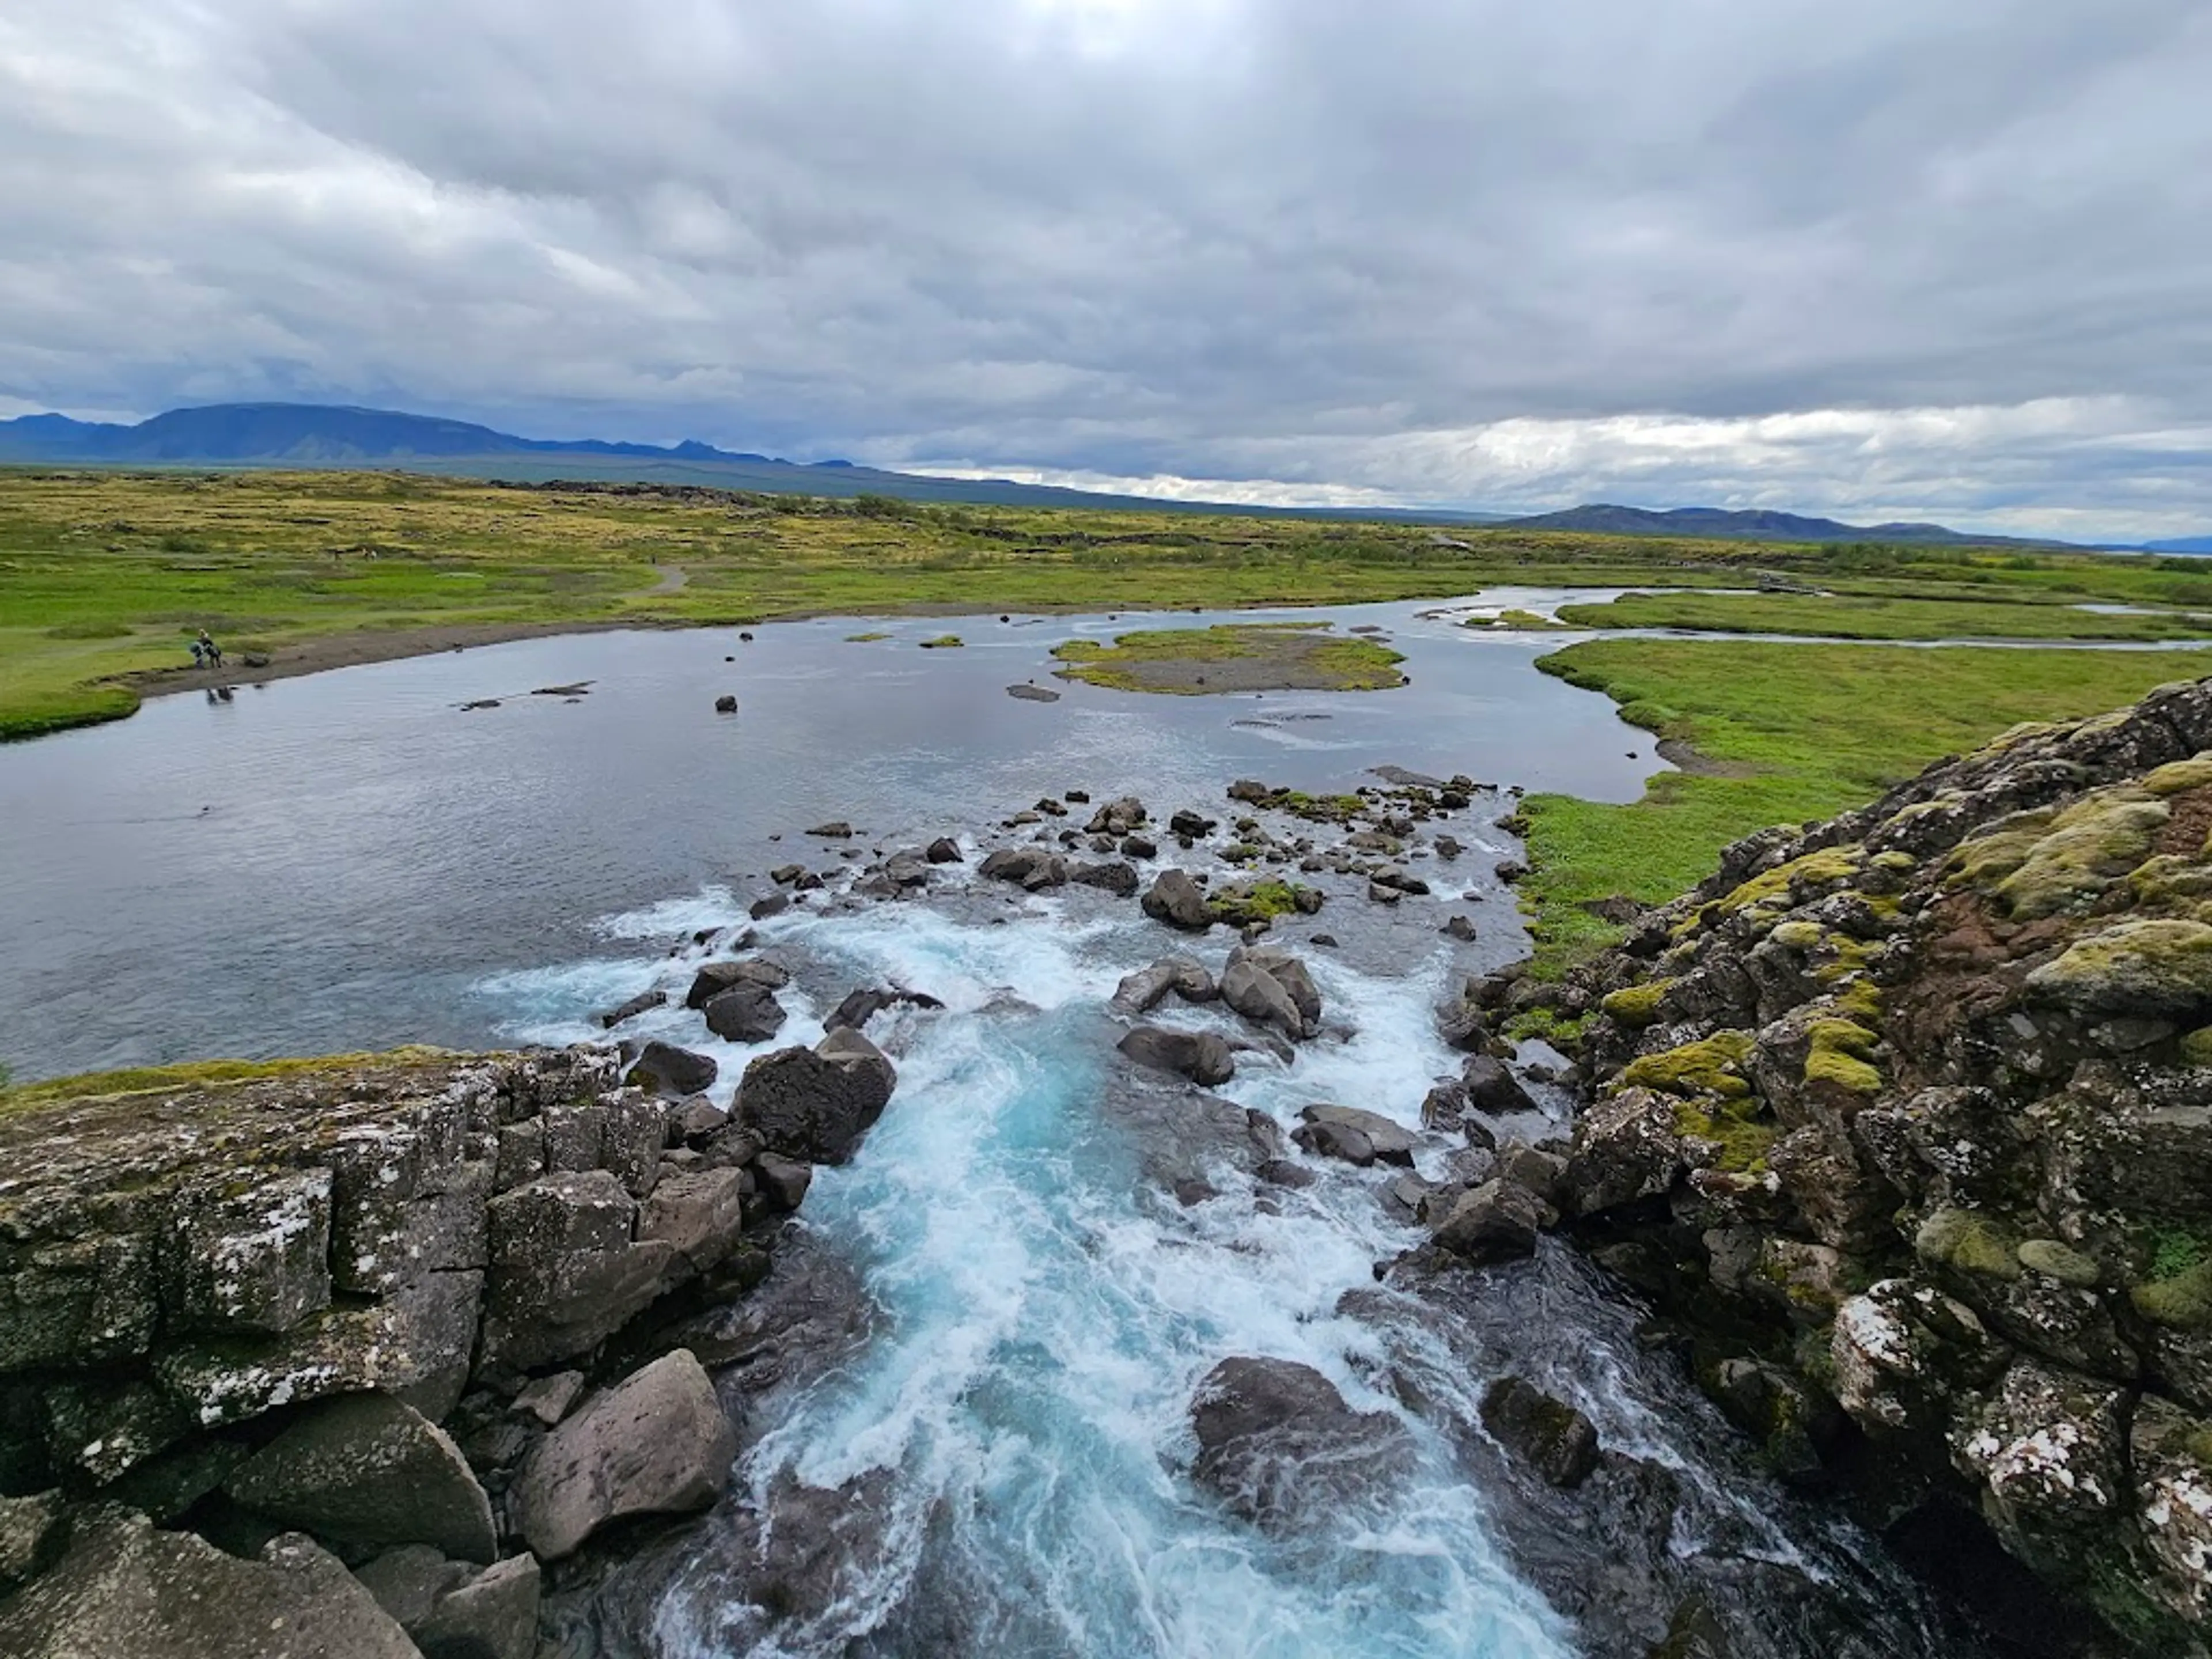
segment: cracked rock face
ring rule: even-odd
[[[2212,1454],[2212,680],[2168,686],[2111,715],[2015,730],[1830,823],[1747,837],[1692,893],[1638,921],[1624,942],[1542,999],[1597,1008],[1581,1043],[1589,1087],[1562,1189],[1575,1226],[1713,1346],[1701,1376],[1784,1376],[1815,1419],[1837,1409],[1873,1443],[1885,1487],[1982,1516],[2007,1548],[2149,1651],[2197,1652],[2212,1643],[2207,1454]],[[1767,1448],[1778,1462],[1805,1454],[1778,1425]]]

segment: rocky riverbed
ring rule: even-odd
[[[1555,992],[1514,979],[1515,930],[1498,921],[1510,792],[1395,772],[1353,793],[1316,798],[1250,779],[1173,811],[1071,788],[903,847],[834,819],[789,836],[790,859],[561,1032],[595,1044],[477,1059],[420,1054],[230,1085],[63,1098],[0,1119],[0,1569],[9,1652],[526,1655],[1146,1652],[1970,1656],[2012,1633],[1929,1594],[1832,1503],[1771,1411],[1748,1440],[1698,1398],[1707,1351],[1644,1317],[1556,1228],[1624,1273],[1654,1249],[1633,1228],[1715,1166],[1680,1122],[1637,1194],[1609,1192],[1617,1039],[1601,1024],[1583,1063],[1601,1097],[1577,1124],[1582,1071],[1499,1035],[1510,1009],[1635,990],[1632,970]],[[1745,1343],[1721,1396],[1800,1400],[1816,1462],[1825,1420],[1778,1339]]]

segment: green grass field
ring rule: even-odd
[[[1609,603],[1562,605],[1561,621],[1592,629],[1662,629],[1750,634],[1791,634],[1866,641],[2005,640],[2072,640],[2152,642],[2212,637],[2212,613],[2096,614],[2052,600],[2031,589],[2015,598],[1899,597],[1881,593],[1828,596],[1692,592],[1626,595]]]
[[[1538,975],[1553,979],[1621,933],[1582,907],[1617,894],[1651,905],[1670,899],[1712,872],[1723,846],[1758,829],[1820,818],[1863,802],[1944,755],[1969,750],[2017,722],[2083,715],[2125,704],[2158,684],[2212,672],[2212,653],[2011,649],[1616,639],[1583,641],[1539,660],[1540,669],[1612,697],[1632,723],[1692,746],[1734,775],[1659,775],[1637,803],[1609,806],[1559,794],[1532,794],[1522,802],[1531,871],[1519,889],[1538,946]]]
[[[2212,607],[2212,571],[2203,562],[1937,548],[1811,547],[1515,532],[1233,515],[976,507],[613,489],[525,489],[392,472],[119,473],[0,470],[0,738],[23,737],[130,713],[137,705],[132,677],[185,665],[191,635],[205,626],[236,656],[359,632],[374,635],[427,628],[737,623],[801,613],[878,614],[919,608],[1105,610],[1347,602],[1461,595],[1498,582],[1686,588],[1748,586],[1767,570],[1875,599],[2039,600],[2063,617],[2068,599]]]

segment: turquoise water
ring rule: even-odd
[[[1633,1345],[1632,1319],[1564,1258],[1497,1273],[1495,1306],[1444,1316],[1412,1295],[1377,1287],[1374,1268],[1419,1239],[1380,1202],[1388,1172],[1317,1164],[1312,1188],[1269,1188],[1132,1097],[1105,1005],[1120,975],[1170,945],[1129,906],[1073,893],[1015,902],[996,918],[910,903],[764,923],[761,947],[799,969],[781,1042],[810,1040],[842,988],[891,982],[932,993],[948,1006],[870,1024],[901,1071],[894,1102],[849,1166],[818,1170],[803,1217],[813,1238],[853,1263],[877,1312],[869,1340],[847,1359],[753,1402],[736,1483],[741,1505],[773,1516],[780,1487],[884,1485],[828,1607],[777,1622],[744,1600],[731,1557],[747,1538],[709,1526],[655,1608],[650,1650],[661,1659],[944,1653],[1282,1659],[1356,1655],[1519,1659],[1600,1651],[1516,1570],[1500,1537],[1524,1497],[1498,1478],[1475,1416],[1483,1386],[1504,1370],[1534,1377],[1592,1414],[1610,1444],[1664,1465],[1686,1483],[1673,1549],[1717,1563],[1786,1563],[1832,1592],[1877,1645],[1829,1647],[1806,1636],[1756,1653],[1965,1653],[1917,1630],[1910,1592],[1859,1562],[1862,1541],[1793,1507],[1724,1451],[1725,1436]],[[1357,1408],[1396,1414],[1417,1449],[1412,1473],[1272,1536],[1243,1523],[1191,1480],[1191,1395],[1215,1362],[1236,1354],[1293,1358],[1321,1370]],[[1433,923],[1373,922],[1334,906],[1310,925],[1339,928],[1349,949],[1310,951],[1331,1028],[1289,1061],[1248,1052],[1221,1095],[1291,1127],[1306,1103],[1356,1103],[1413,1126],[1431,1079],[1455,1068],[1429,1017],[1457,960]],[[611,989],[605,957],[499,983],[530,1037],[581,1036],[581,1014]],[[609,921],[613,939],[733,920],[726,902],[708,894]],[[715,1044],[681,1011],[648,1018],[723,1061],[725,1089],[756,1048]],[[1186,1208],[1158,1171],[1196,1158],[1216,1194]],[[637,961],[635,972],[678,989],[704,951]],[[1158,1017],[1192,1025],[1219,1022],[1220,1010],[1162,1008]],[[1845,1589],[1870,1573],[1891,1621]],[[1605,1540],[1571,1543],[1602,1571]],[[1217,968],[1225,939],[1197,947]]]

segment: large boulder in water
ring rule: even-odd
[[[1306,1106],[1300,1111],[1301,1128],[1292,1136],[1301,1146],[1340,1157],[1346,1155],[1334,1146],[1317,1143],[1310,1132],[1354,1131],[1369,1152],[1367,1159],[1353,1158],[1352,1162],[1381,1162],[1411,1168],[1417,1138],[1412,1132],[1382,1115],[1355,1108],[1322,1103]]]
[[[1181,1075],[1206,1087],[1227,1082],[1234,1075],[1234,1061],[1226,1042],[1214,1033],[1180,1031],[1144,1024],[1129,1030],[1116,1045],[1121,1053],[1139,1065]]]
[[[896,1087],[896,1070],[878,1048],[855,1029],[842,1027],[828,1034],[815,1048],[793,1047],[756,1059],[747,1068],[736,1096],[736,1121],[757,1134],[769,1150],[810,1163],[843,1164],[881,1115]]]
[[[1119,983],[1112,1000],[1116,1007],[1131,1013],[1146,1013],[1172,991],[1186,1001],[1200,1003],[1213,1000],[1219,993],[1212,976],[1201,964],[1188,957],[1171,955],[1125,976]]]
[[[979,868],[979,874],[987,878],[1002,880],[1017,884],[1031,892],[1064,884],[1069,877],[1066,859],[1042,847],[1000,848],[988,855]]]
[[[1140,902],[1146,915],[1184,931],[1203,932],[1212,924],[1204,893],[1187,873],[1176,868],[1161,872]]]
[[[1085,832],[1093,835],[1127,836],[1147,822],[1147,811],[1140,800],[1133,797],[1124,797],[1104,804],[1096,810],[1088,823]]]
[[[737,1439],[706,1372],[690,1350],[678,1349],[635,1372],[556,1428],[540,1443],[520,1473],[511,1500],[517,1527],[536,1556],[551,1561],[571,1554],[601,1527],[629,1516],[691,1512],[709,1506],[726,1486]]]
[[[1389,1413],[1354,1412],[1328,1378],[1309,1365],[1278,1358],[1232,1358],[1218,1364],[1201,1382],[1190,1413],[1200,1448],[1194,1477],[1222,1497],[1237,1514],[1264,1527],[1277,1528],[1310,1511],[1323,1513],[1401,1474],[1412,1461],[1412,1443],[1402,1425]]]
[[[751,984],[775,991],[788,983],[789,973],[777,963],[759,958],[709,963],[699,969],[685,998],[685,1007],[696,1010],[704,1009],[711,1000],[737,987]]]
[[[142,1516],[106,1508],[78,1520],[68,1555],[52,1571],[0,1607],[0,1650],[16,1659],[422,1659],[420,1650],[337,1560],[304,1536],[287,1534],[270,1541],[255,1561],[236,1559],[189,1533],[156,1531]]]
[[[1122,898],[1135,896],[1140,880],[1133,866],[1120,859],[1076,865],[1070,869],[1069,879],[1076,884],[1097,888]]]
[[[741,983],[715,996],[704,1006],[705,1021],[710,1031],[724,1040],[742,1044],[769,1041],[781,1027],[788,1016],[769,988],[756,983]]]
[[[1281,951],[1261,951],[1240,946],[1229,958],[1218,987],[1221,1000],[1249,1020],[1273,1028],[1295,1042],[1317,1030],[1321,1003],[1318,991],[1302,963]]]
[[[235,1471],[224,1486],[229,1496],[280,1522],[311,1530],[321,1537],[356,1546],[426,1544],[450,1556],[487,1564],[497,1557],[496,1534],[488,1497],[453,1441],[414,1408],[397,1400],[373,1393],[342,1396],[316,1404]]]

